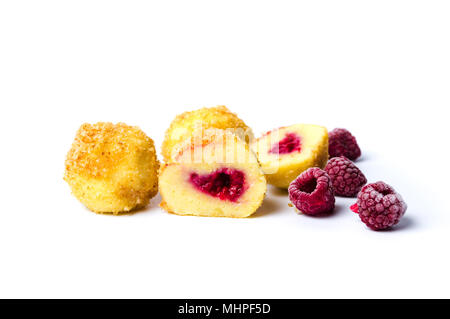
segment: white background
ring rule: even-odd
[[[375,297],[450,297],[448,140],[448,115],[444,112],[450,105],[450,2],[439,1],[88,1],[1,1],[0,6],[0,92],[1,122],[0,297],[134,297],[185,298],[248,297],[258,298]],[[289,206],[286,194],[271,188],[261,209],[250,219],[182,217],[168,214],[158,207],[160,196],[154,198],[147,210],[121,217],[92,214],[75,199],[63,179],[64,160],[78,127],[84,122],[111,121],[140,126],[160,147],[164,132],[176,114],[187,110],[224,103],[259,134],[275,127],[297,123],[310,123],[349,128],[356,136],[364,154],[357,163],[371,182],[383,180],[401,192],[409,207],[403,220],[392,232],[370,232],[348,208],[354,200],[338,198],[335,214],[324,219],[298,215]]]

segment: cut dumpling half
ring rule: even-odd
[[[217,217],[247,217],[253,214],[261,204],[264,198],[266,190],[266,180],[255,155],[249,148],[248,144],[235,135],[225,131],[214,129],[195,134],[178,147],[175,156],[161,168],[159,179],[159,188],[162,199],[161,207],[169,212],[180,215],[212,216]]]
[[[276,129],[265,134],[253,143],[252,147],[256,154],[267,179],[268,183],[281,188],[288,188],[289,184],[301,173],[311,167],[317,167],[324,168],[328,159],[328,133],[326,128],[318,125],[304,124],[298,124],[290,126]]]

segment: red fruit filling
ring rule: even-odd
[[[286,154],[294,152],[300,152],[301,150],[301,143],[300,136],[294,133],[287,133],[284,138],[277,143],[274,144],[270,150],[269,153],[280,154]]]
[[[211,196],[230,201],[235,202],[243,195],[247,188],[245,184],[245,175],[242,171],[231,168],[222,168],[206,175],[200,175],[196,173],[191,173],[189,180],[198,190]]]

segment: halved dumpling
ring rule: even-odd
[[[169,212],[181,215],[188,215],[222,217],[247,217],[253,214],[262,203],[266,190],[266,181],[255,155],[249,148],[247,144],[235,135],[221,130],[208,130],[202,137],[194,134],[192,138],[177,149],[177,155],[161,168],[159,179],[159,188],[162,199],[161,207]]]
[[[288,188],[289,184],[300,174],[307,169],[311,167],[317,167],[324,168],[328,159],[328,133],[326,128],[318,125],[302,124],[298,124],[287,127],[276,129],[265,134],[254,142],[252,147],[256,154],[267,179],[268,183],[281,188]]]

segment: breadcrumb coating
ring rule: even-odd
[[[208,108],[203,108],[196,110],[182,113],[175,118],[166,132],[164,141],[162,145],[162,153],[164,161],[168,162],[172,156],[175,146],[182,142],[187,138],[191,137],[193,132],[200,129],[206,130],[211,128],[222,129],[232,129],[234,134],[241,138],[248,143],[253,140],[253,132],[236,114],[229,111],[224,105]]]
[[[157,173],[159,166],[153,140],[137,127],[120,123],[116,124],[100,122],[95,124],[84,123],[79,129],[71,148],[67,154],[64,179],[70,186],[74,195],[86,206],[91,210],[98,213],[110,213],[117,214],[146,206],[151,198],[156,195],[158,187]]]

